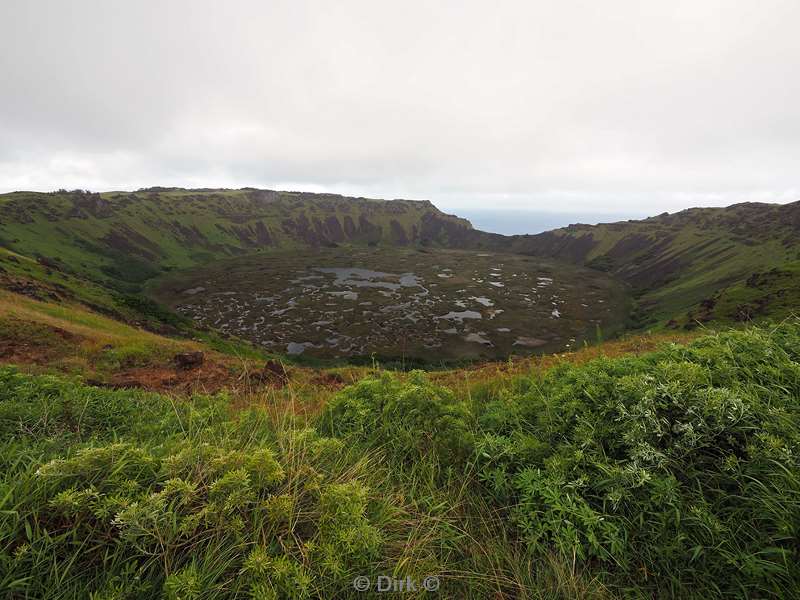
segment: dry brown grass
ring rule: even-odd
[[[480,383],[486,384],[501,383],[508,380],[509,376],[534,374],[539,375],[560,364],[582,364],[601,357],[611,358],[627,355],[638,355],[654,351],[666,343],[685,343],[699,336],[701,332],[691,332],[681,331],[638,334],[585,347],[572,352],[550,354],[530,357],[518,358],[503,362],[484,363],[465,368],[434,373],[431,377],[438,383],[449,386],[464,393],[469,393],[470,386]]]
[[[208,350],[200,342],[168,338],[100,315],[81,305],[46,302],[0,290],[0,324],[16,323],[23,339],[28,324],[50,334],[34,339],[20,340],[16,348],[14,340],[1,340],[0,363],[13,363],[30,372],[57,372],[80,375],[88,380],[116,387],[137,387],[181,397],[193,393],[214,393],[224,390],[230,394],[232,408],[239,409],[251,406],[262,406],[271,411],[291,413],[302,418],[318,414],[339,388],[356,382],[374,372],[373,368],[353,366],[332,369],[288,365],[289,379],[285,384],[260,381],[256,375],[263,366],[263,361],[235,357]],[[668,342],[684,343],[698,336],[696,332],[668,332],[636,335],[581,348],[575,351],[480,364],[431,374],[433,381],[452,388],[456,394],[467,398],[476,384],[500,389],[509,385],[513,375],[539,375],[562,363],[582,364],[599,357],[615,357],[649,352]],[[189,372],[177,372],[169,360],[176,352],[203,350],[207,358],[202,368]],[[109,347],[124,355],[128,353],[143,363],[110,367],[102,358]]]
[[[229,392],[233,409],[256,405],[277,411],[289,411],[297,415],[315,415],[337,390],[364,377],[369,369],[362,367],[323,369],[287,365],[289,379],[287,383],[260,380],[258,374],[264,365],[263,361],[232,356],[213,351],[196,341],[168,338],[100,315],[81,305],[42,301],[6,291],[0,291],[0,363],[14,364],[26,372],[79,375],[92,383],[122,388],[139,388],[179,397],[195,393],[211,394],[224,390]],[[204,365],[190,371],[177,371],[170,359],[177,353],[199,350],[205,353]],[[113,352],[122,357],[121,364],[108,362],[107,352]]]

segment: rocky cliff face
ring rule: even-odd
[[[334,195],[249,189],[235,190],[188,190],[172,188],[148,188],[132,193],[93,193],[82,191],[43,193],[21,192],[0,196],[0,244],[22,254],[66,261],[85,275],[124,277],[124,272],[180,268],[227,256],[279,250],[330,247],[343,244],[404,246],[418,244],[461,247],[475,233],[468,221],[440,212],[431,202],[402,200],[383,201]]]
[[[150,188],[131,193],[93,193],[82,191],[46,193],[22,192],[0,195],[0,246],[24,256],[39,259],[97,282],[140,283],[167,270],[184,268],[231,256],[286,250],[305,251],[340,245],[375,246],[424,246],[518,253],[583,265],[613,274],[630,284],[647,313],[672,316],[706,300],[710,292],[741,283],[754,273],[800,260],[800,202],[786,205],[746,203],[723,208],[692,209],[642,220],[595,225],[575,225],[535,235],[505,236],[475,230],[467,220],[441,212],[428,201],[391,200],[387,201],[334,195],[250,189],[226,190]]]

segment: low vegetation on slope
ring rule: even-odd
[[[190,267],[201,268],[220,259],[245,256],[255,257],[275,252],[312,254],[324,247],[358,248],[454,245],[454,236],[472,229],[468,221],[439,212],[430,202],[398,200],[388,201],[323,194],[246,189],[230,190],[151,188],[132,192],[93,193],[79,190],[48,193],[26,192],[0,194],[0,288],[41,300],[81,303],[94,310],[161,333],[196,336],[197,328],[189,321],[160,306],[144,293],[145,284],[157,277]]]
[[[594,225],[574,225],[536,235],[518,236],[495,242],[510,246],[513,251],[561,259],[609,272],[627,281],[639,299],[639,306],[632,319],[632,326],[662,326],[672,319],[676,325],[692,327],[700,323],[713,321],[725,324],[748,321],[765,314],[776,317],[781,313],[769,303],[762,303],[755,312],[744,306],[739,310],[717,314],[707,310],[721,292],[746,285],[747,280],[775,268],[780,269],[800,258],[800,201],[784,205],[753,203],[744,203],[722,208],[692,208],[672,214],[667,213],[642,220]],[[795,284],[778,288],[786,300],[791,299],[796,307],[800,300]]]
[[[224,340],[210,332],[203,333],[201,338],[187,339],[164,336],[129,325],[91,311],[81,305],[38,300],[0,290],[0,364],[12,364],[31,374],[56,374],[79,378],[94,385],[110,388],[138,388],[186,397],[193,393],[213,393],[225,389],[240,403],[256,402],[271,405],[283,405],[292,397],[301,398],[301,410],[312,410],[335,390],[369,372],[367,367],[341,366],[323,371],[286,361],[234,340]]]
[[[0,437],[3,480],[0,484],[0,588],[9,597],[64,598],[297,598],[365,597],[351,587],[354,576],[440,577],[442,597],[790,597],[800,587],[800,323],[792,321],[773,327],[710,335],[638,357],[605,358],[578,365],[565,364],[541,374],[516,375],[503,387],[454,390],[424,376],[382,373],[339,391],[321,412],[302,419],[258,408],[231,411],[231,398],[198,396],[187,402],[133,391],[109,391],[45,376],[25,375],[7,367],[0,371]]]
[[[132,193],[122,192],[93,193],[81,191],[44,193],[20,192],[0,195],[0,245],[31,258],[43,261],[52,269],[62,269],[114,288],[129,292],[137,292],[141,283],[166,271],[198,265],[217,259],[276,249],[292,250],[317,248],[342,244],[371,245],[448,244],[447,229],[469,228],[469,222],[442,213],[427,201],[388,201],[346,197],[330,194],[314,194],[251,189],[229,190],[192,190],[173,188],[149,188]]]
[[[606,273],[629,284],[636,301],[627,321],[628,329],[693,328],[706,323],[725,325],[785,316],[785,307],[798,305],[797,264],[799,257],[800,203],[778,205],[747,203],[724,208],[697,208],[641,220],[597,225],[575,225],[536,235],[506,236],[477,231],[466,220],[442,213],[427,201],[384,201],[339,196],[250,189],[226,190],[151,188],[133,192],[19,192],[0,195],[0,287],[34,297],[80,302],[106,314],[162,332],[190,334],[197,328],[154,302],[145,293],[149,282],[192,268],[196,274],[215,261],[237,257],[257,257],[266,253],[315,253],[322,248],[369,248],[425,247],[519,254],[590,267],[602,278]]]

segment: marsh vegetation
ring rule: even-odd
[[[600,272],[520,255],[471,251],[368,248],[345,248],[302,253],[273,253],[227,260],[168,276],[153,284],[153,294],[199,325],[244,338],[269,350],[322,357],[351,357],[375,355],[391,358],[407,357],[433,360],[495,358],[576,348],[586,341],[596,341],[598,331],[616,333],[624,323],[626,292],[624,284]]]

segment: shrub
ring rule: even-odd
[[[432,452],[447,463],[457,463],[466,459],[473,449],[472,417],[467,407],[456,401],[452,393],[443,387],[433,385],[422,372],[413,372],[407,382],[396,376],[385,374],[378,378],[363,380],[337,394],[330,402],[320,420],[321,427],[329,433],[388,450],[401,459],[414,460]]]
[[[47,377],[33,377],[2,368],[0,378],[7,383],[0,393],[0,409],[7,420],[0,436],[9,469],[0,483],[0,498],[15,510],[0,512],[0,590],[29,597],[69,597],[126,598],[128,593],[150,598],[160,591],[167,598],[224,597],[306,598],[323,595],[322,589],[348,590],[353,576],[369,568],[381,555],[385,535],[369,509],[370,493],[357,466],[336,463],[333,456],[342,450],[342,441],[319,436],[313,429],[265,430],[263,418],[248,412],[236,416],[221,408],[226,399],[197,398],[179,405],[165,398],[126,391],[100,390]],[[63,424],[72,418],[81,423],[80,434]],[[17,432],[26,430],[27,444],[19,444]]]
[[[800,579],[800,322],[706,336],[687,346],[671,346],[639,358],[600,359],[580,366],[565,364],[540,375],[517,380],[488,402],[464,401],[419,373],[371,377],[337,393],[317,419],[275,418],[262,408],[233,413],[225,396],[176,401],[151,394],[97,389],[0,367],[0,588],[7,597],[329,598],[351,596],[354,575],[446,573],[442,597],[567,597],[615,594],[638,597],[794,597]]]
[[[512,505],[509,517],[534,555],[554,551],[565,557],[599,562],[612,580],[660,588],[752,595],[795,589],[800,582],[796,538],[800,505],[800,366],[796,361],[800,328],[794,323],[769,331],[756,329],[709,336],[687,347],[674,346],[642,358],[599,360],[583,366],[566,365],[549,372],[540,383],[505,406],[488,405],[478,419],[484,429],[476,444],[479,475],[490,498]],[[647,572],[650,583],[641,583],[635,573]]]

